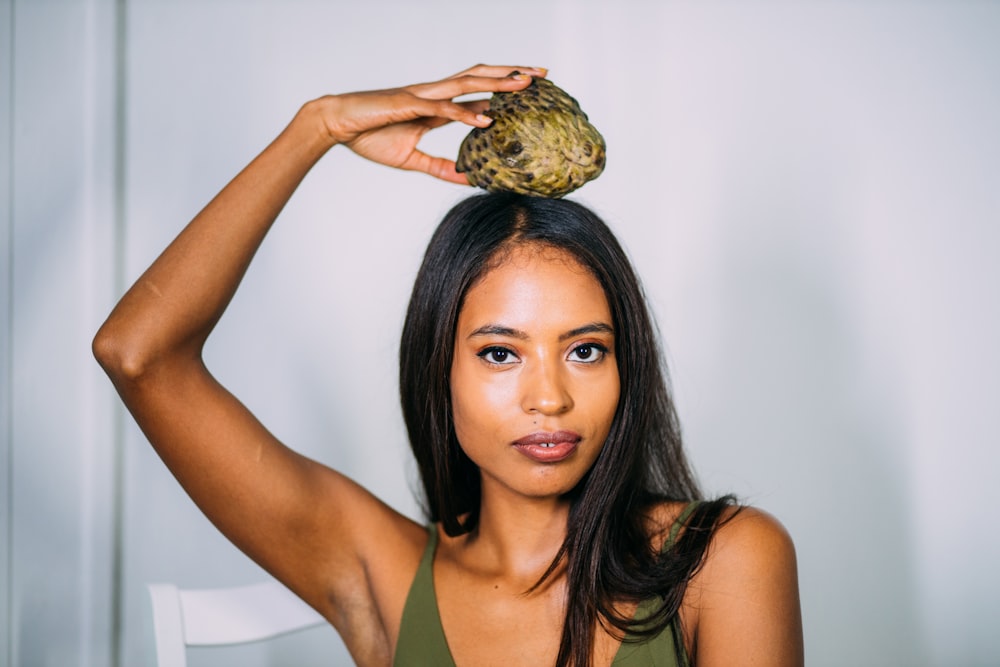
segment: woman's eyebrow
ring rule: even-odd
[[[528,334],[522,331],[496,324],[488,324],[474,330],[468,337],[471,338],[479,336],[499,336],[510,337],[525,340],[529,338]]]
[[[608,324],[601,322],[594,322],[571,330],[561,335],[559,340],[562,341],[585,334],[602,333],[614,336],[614,329]]]
[[[521,340],[526,340],[530,338],[526,332],[497,324],[487,324],[476,329],[469,334],[468,338],[473,338],[479,336],[501,336],[515,338]],[[609,325],[602,322],[594,322],[573,329],[559,336],[560,341],[587,334],[600,333],[614,335],[614,329]]]

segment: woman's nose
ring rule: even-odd
[[[556,363],[539,363],[522,375],[524,385],[522,389],[522,408],[527,412],[535,412],[546,415],[556,415],[569,411],[573,406],[573,400],[568,387],[563,376],[563,372]]]

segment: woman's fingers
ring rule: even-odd
[[[452,102],[454,98],[473,93],[507,92],[521,90],[529,86],[533,78],[527,75],[516,75],[512,77],[501,78],[481,77],[465,77],[407,87],[405,91],[414,97],[414,108],[420,115],[430,118],[444,118],[448,120],[461,122],[474,127],[487,127],[493,120],[481,114],[488,106],[488,100],[478,100],[481,104],[468,106],[465,102]]]
[[[521,90],[528,87],[534,77],[543,77],[547,75],[547,69],[534,67],[477,65],[440,81],[409,86],[403,89],[416,97],[441,102],[438,113],[427,116],[433,118],[459,121],[476,127],[487,127],[491,121],[481,114],[488,106],[488,102],[480,100],[472,104],[450,102],[456,98],[467,94],[506,92]],[[428,126],[434,127],[444,124],[444,120]]]
[[[466,123],[478,127],[486,127],[493,121],[488,117],[484,117],[483,114],[489,107],[489,100],[485,99],[455,103],[464,110],[455,112],[463,115],[471,121]],[[433,129],[447,124],[456,119],[439,116],[424,118],[423,123],[429,129]]]
[[[519,73],[500,77],[468,75],[446,79],[435,82],[409,86],[405,89],[420,97],[439,100],[452,99],[463,95],[479,93],[509,92],[523,89],[529,86],[532,80],[532,74]]]
[[[413,97],[411,109],[415,114],[413,120],[417,120],[429,128],[440,126],[452,121],[457,121],[473,127],[487,127],[492,123],[492,119],[482,113],[485,109],[478,105],[469,105],[463,102],[458,103],[447,100],[435,100]]]
[[[465,175],[456,171],[456,165],[454,160],[438,157],[430,156],[415,147],[413,151],[400,168],[423,172],[442,180],[462,185],[470,185]],[[476,100],[456,104],[465,110],[479,116],[480,112],[485,111],[489,104],[489,100]],[[434,129],[450,123],[452,119],[436,116],[413,121],[421,124],[428,130]]]
[[[409,86],[406,89],[420,96],[435,99],[450,99],[467,94],[518,90],[528,86],[532,78],[547,76],[548,69],[538,67],[477,65],[439,81]]]
[[[431,83],[418,84],[397,89],[348,94],[334,97],[335,106],[327,122],[330,133],[338,142],[346,142],[363,132],[396,123],[404,123],[423,118],[425,127],[436,127],[451,121],[457,121],[473,127],[487,127],[493,121],[482,113],[489,105],[484,99],[473,103],[452,101],[458,97],[469,94],[522,90],[530,85],[533,75],[539,75],[546,70],[538,68],[523,68],[527,73],[512,75],[515,67],[477,66],[454,77]]]
[[[470,75],[475,76],[500,78],[505,77],[516,71],[533,76],[543,77],[547,76],[548,68],[543,68],[520,66],[495,66],[479,64],[447,78],[457,78]]]
[[[485,113],[490,103],[486,99],[454,101],[457,97],[469,94],[520,90],[529,86],[534,76],[544,76],[545,70],[540,68],[487,66],[480,65],[441,81],[388,90],[332,96],[325,100],[327,132],[336,142],[345,144],[360,155],[377,162],[405,169],[420,171],[450,182],[468,184],[465,176],[455,171],[455,164],[452,160],[428,156],[416,148],[424,133],[453,121],[480,128],[488,127],[493,121]]]
[[[430,156],[416,149],[400,168],[423,172],[445,181],[463,185],[470,185],[464,174],[457,172],[454,161],[444,158]]]

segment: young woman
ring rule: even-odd
[[[794,549],[782,526],[762,511],[733,507],[727,498],[703,503],[686,464],[654,334],[638,282],[616,239],[593,213],[573,202],[506,195],[476,195],[453,208],[433,236],[413,290],[400,349],[400,390],[407,427],[424,485],[430,527],[412,522],[342,475],[298,454],[275,439],[205,368],[200,353],[270,226],[310,168],[338,143],[377,162],[464,184],[452,161],[428,156],[416,148],[423,133],[453,120],[485,128],[485,101],[455,103],[459,95],[522,89],[544,69],[478,66],[442,81],[391,90],[324,97],[306,104],[283,132],[192,221],[124,296],[95,338],[94,352],[152,445],[195,502],[230,540],[319,611],[337,628],[358,665],[574,665],[801,665],[803,656]]]

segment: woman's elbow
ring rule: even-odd
[[[96,334],[92,342],[92,353],[99,364],[105,372],[117,386],[123,382],[133,382],[142,377],[148,365],[146,360],[148,356],[140,351],[141,347],[134,343],[130,343],[127,336],[123,334],[113,321],[109,319],[101,327]]]

